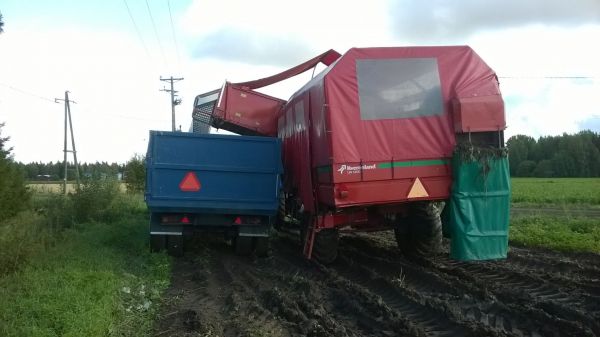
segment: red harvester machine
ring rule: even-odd
[[[441,240],[441,223],[438,202],[449,199],[452,185],[451,159],[457,144],[468,143],[501,149],[504,145],[503,132],[505,128],[504,106],[496,75],[470,47],[464,46],[427,47],[353,48],[343,55],[331,50],[313,59],[279,74],[259,80],[241,83],[225,83],[222,88],[196,97],[193,123],[204,123],[244,135],[277,136],[283,140],[284,188],[281,215],[299,227],[304,244],[304,253],[308,258],[315,257],[323,262],[331,262],[336,258],[339,231],[363,231],[394,230],[400,247],[407,251],[426,253],[436,250]],[[296,92],[287,102],[253,90],[280,81],[310,69],[321,62],[328,66]]]

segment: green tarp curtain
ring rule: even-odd
[[[465,159],[464,154],[456,153],[452,159],[453,175],[453,186],[450,200],[447,206],[448,228],[451,240],[451,247],[450,252],[451,258],[459,260],[485,260],[506,258],[508,247],[508,239],[510,203],[510,180],[508,160],[506,155],[489,156],[479,159],[471,158]]]

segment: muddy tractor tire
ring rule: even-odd
[[[412,206],[410,214],[407,219],[406,224],[395,229],[396,242],[401,250],[410,255],[420,255],[425,256],[437,254],[441,248],[442,240],[442,225],[439,211],[435,202],[415,202]]]
[[[256,237],[254,242],[255,252],[256,256],[261,257],[267,257],[269,252],[269,238],[267,237]]]
[[[236,254],[242,256],[247,256],[251,254],[253,249],[253,238],[251,237],[243,236],[239,236],[239,235],[235,237],[234,244],[234,249]]]
[[[150,251],[154,253],[162,251],[166,249],[166,235],[150,235]]]
[[[324,264],[330,264],[334,262],[337,258],[338,254],[339,238],[339,231],[336,229],[323,229],[315,234],[312,253],[314,258],[320,262]]]
[[[166,239],[167,246],[167,250],[168,254],[172,256],[179,257],[183,255],[183,236],[181,235],[168,235]]]

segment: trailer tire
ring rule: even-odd
[[[337,258],[338,254],[339,238],[339,231],[336,229],[323,229],[315,233],[312,255],[320,262],[324,264],[330,264],[334,262]]]
[[[279,205],[277,214],[274,225],[272,226],[277,230],[281,230],[285,222],[286,213],[285,208],[285,198],[282,193],[280,196],[279,201]]]
[[[164,235],[152,235],[151,233],[150,238],[150,251],[154,253],[159,252],[165,250],[166,246],[166,236]]]
[[[167,246],[168,254],[175,257],[179,257],[183,255],[183,235],[169,235],[166,240],[167,244]]]
[[[306,238],[308,231],[308,229],[311,225],[312,227],[313,215],[309,213],[303,213],[300,215],[299,234],[299,240],[300,246],[301,246],[303,250],[306,243]]]
[[[268,256],[269,248],[269,238],[267,237],[256,237],[254,242],[255,248],[255,252],[256,256],[261,257],[266,257]]]
[[[242,236],[237,235],[235,239],[234,245],[234,249],[236,254],[242,256],[247,256],[251,254],[252,253],[253,243],[252,237]]]
[[[425,256],[437,254],[441,246],[442,240],[442,225],[440,215],[435,202],[429,202],[415,202],[412,206],[411,212],[406,226],[395,229],[396,240],[400,249],[411,255],[418,255]]]

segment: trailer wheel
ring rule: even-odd
[[[279,205],[277,214],[274,225],[272,226],[277,230],[281,230],[284,224],[285,220],[286,213],[285,208],[285,198],[283,194],[283,192],[280,196],[279,201]]]
[[[179,257],[183,255],[183,235],[169,235],[167,238],[167,246],[168,254],[172,256]]]
[[[256,237],[254,242],[255,248],[255,252],[256,256],[260,257],[264,257],[268,256],[269,246],[269,238],[267,237]]]
[[[152,235],[151,233],[150,238],[150,251],[154,253],[159,252],[165,249],[166,247],[166,236],[164,235]]]
[[[396,240],[400,248],[409,254],[424,255],[432,255],[438,253],[441,246],[442,238],[442,226],[439,212],[434,202],[415,202],[412,207],[408,222],[406,226],[395,229]]]
[[[299,242],[302,248],[304,248],[306,240],[308,229],[312,224],[313,215],[309,213],[303,213],[300,215],[299,234]]]
[[[337,258],[338,254],[339,236],[339,231],[336,229],[323,229],[315,234],[313,246],[313,255],[316,259],[322,263],[327,264],[333,263]]]
[[[238,255],[245,256],[249,255],[252,253],[252,249],[253,243],[252,237],[242,236],[237,235],[235,239],[234,246],[235,253]]]

